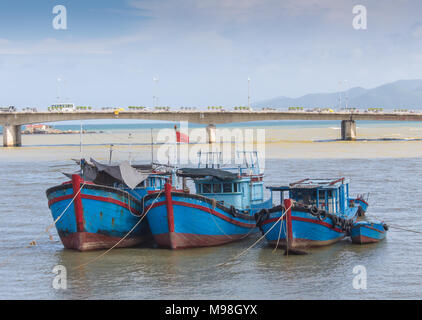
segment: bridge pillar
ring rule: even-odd
[[[3,128],[3,146],[6,147],[17,147],[21,146],[21,125],[4,125]]]
[[[355,120],[342,120],[341,125],[341,140],[352,141],[356,140],[356,124]]]
[[[213,124],[209,124],[206,129],[207,133],[207,140],[209,144],[215,143],[216,141],[216,126]]]

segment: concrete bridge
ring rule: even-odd
[[[341,139],[346,140],[356,140],[356,120],[385,121],[422,121],[422,113],[382,113],[360,112],[313,112],[291,111],[189,111],[125,111],[115,112],[111,110],[105,111],[84,111],[62,112],[6,112],[0,113],[0,123],[3,127],[3,147],[21,146],[21,126],[28,124],[75,120],[102,119],[136,119],[149,120],[180,121],[186,121],[199,124],[207,124],[209,130],[213,130],[215,124],[272,120],[337,120],[341,121]]]

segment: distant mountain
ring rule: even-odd
[[[255,103],[254,106],[259,107],[264,107],[283,108],[293,106],[299,106],[307,108],[322,107],[338,107],[340,94],[341,92],[342,105],[344,108],[345,97],[348,97],[348,107],[364,108],[377,107],[382,107],[386,109],[402,108],[411,109],[422,109],[422,79],[416,80],[401,80],[383,85],[372,89],[367,89],[360,87],[351,88],[350,90],[331,93],[320,93],[308,94],[298,98],[291,98],[283,96]]]

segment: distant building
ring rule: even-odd
[[[32,125],[26,125],[25,128],[24,133],[32,134],[37,133],[48,133],[52,131],[52,127],[44,124],[34,124]]]

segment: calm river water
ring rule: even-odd
[[[71,171],[68,158],[60,159],[61,148],[51,147],[19,151],[20,156],[0,157],[0,299],[422,299],[422,235],[393,228],[389,230],[386,240],[378,244],[362,246],[355,245],[346,239],[334,245],[323,248],[309,250],[310,254],[301,256],[284,256],[282,249],[275,252],[262,241],[240,258],[230,261],[236,255],[248,247],[258,238],[258,234],[239,242],[218,247],[173,251],[165,249],[145,248],[116,249],[95,262],[77,270],[72,268],[89,261],[99,255],[102,251],[80,253],[63,248],[54,228],[51,231],[52,239],[43,231],[52,221],[45,194],[45,189],[65,181],[58,170]],[[370,192],[368,218],[381,218],[392,225],[422,232],[422,185],[419,168],[422,168],[422,159],[418,157],[394,158],[349,159],[345,158],[275,159],[267,152],[265,184],[282,184],[306,178],[346,177],[350,179],[351,194]],[[55,275],[52,271],[57,264],[67,266],[67,290],[55,290],[52,284]],[[353,288],[353,268],[358,265],[365,266],[367,273],[367,290],[357,290]],[[38,160],[33,157],[34,152],[47,154]],[[38,239],[35,246],[27,246],[34,239]],[[336,148],[325,144],[320,145],[325,148]],[[9,150],[3,149],[0,153],[6,154]],[[48,153],[56,159],[49,160]],[[218,265],[227,262],[224,266]]]
[[[2,162],[0,181],[0,297],[18,299],[181,299],[353,299],[358,298],[383,299],[422,299],[422,234],[390,229],[387,240],[379,244],[363,246],[355,245],[346,240],[326,248],[311,250],[311,254],[304,256],[284,256],[282,249],[274,252],[262,241],[240,258],[223,266],[217,265],[227,261],[254,242],[257,236],[232,244],[211,248],[174,251],[150,248],[116,249],[95,262],[78,270],[71,269],[97,256],[101,251],[81,253],[63,249],[57,234],[52,229],[53,241],[43,231],[52,222],[45,195],[45,189],[64,180],[52,168],[57,162]],[[285,160],[267,160],[266,183],[273,184],[297,180],[302,177],[332,177],[345,176],[351,178],[351,193],[370,192],[370,208],[367,215],[381,217],[391,224],[422,231],[422,220],[420,216],[422,205],[421,183],[417,168],[422,167],[422,159],[382,159],[360,160],[343,159]],[[68,290],[55,290],[52,285],[54,274],[51,270],[58,264],[68,267]],[[353,290],[353,268],[357,265],[364,265],[367,271],[367,290]],[[36,246],[22,248],[40,236]]]

